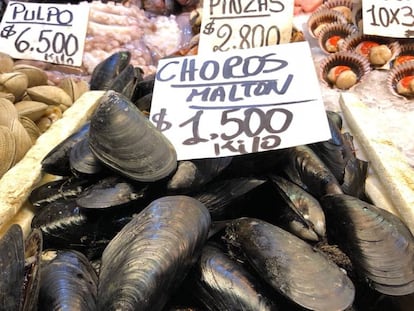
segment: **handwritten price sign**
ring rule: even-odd
[[[228,51],[234,49],[245,49],[273,45],[281,43],[286,43],[290,41],[292,28],[294,1],[264,0],[205,0],[203,7],[203,16],[200,34],[199,49],[199,53],[208,53],[212,51]]]
[[[10,55],[15,58],[26,59],[32,59],[61,64],[80,66],[82,61],[84,42],[86,34],[89,9],[88,3],[82,3],[78,5],[46,4],[31,3],[10,1],[8,5],[0,26],[0,50]]]
[[[204,55],[162,59],[159,63],[155,83],[151,108],[150,119],[169,139],[175,146],[179,160],[238,155],[294,146],[329,139],[330,134],[323,102],[309,46],[306,42],[288,44]]]
[[[363,12],[363,28],[365,34],[380,35],[380,36],[398,38],[414,38],[414,0],[363,0],[362,4]]]

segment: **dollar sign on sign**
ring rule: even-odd
[[[170,122],[166,121],[165,122],[166,110],[165,108],[162,108],[159,113],[155,114],[152,116],[152,120],[158,130],[163,131],[170,129],[172,125]]]

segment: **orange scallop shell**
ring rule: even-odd
[[[414,61],[414,43],[412,42],[408,42],[404,43],[400,43],[400,52],[396,57],[393,63],[393,67],[394,66],[398,65],[407,61]]]
[[[343,43],[340,47],[340,51],[355,51],[359,44],[363,42],[373,42],[377,43],[381,45],[387,45],[391,51],[392,55],[391,59],[384,65],[375,68],[381,68],[388,69],[390,63],[394,60],[396,56],[400,54],[400,45],[398,41],[394,39],[390,38],[373,35],[367,35],[360,32],[356,32],[345,38]]]
[[[335,53],[331,54],[324,58],[320,63],[319,72],[319,76],[322,82],[332,88],[335,88],[335,86],[327,77],[330,69],[336,66],[346,66],[350,67],[352,71],[356,74],[357,78],[357,83],[361,82],[364,78],[371,70],[370,64],[366,58],[354,52],[350,51],[342,51]]]
[[[338,52],[340,43],[338,43],[337,50],[335,51],[329,51],[327,48],[327,44],[330,39],[337,36],[341,39],[341,43],[347,37],[357,31],[357,29],[354,25],[348,24],[337,23],[333,23],[328,25],[322,29],[319,35],[318,40],[319,45],[322,50],[323,51],[328,54],[336,52]]]
[[[386,83],[388,88],[392,94],[399,97],[403,97],[407,98],[412,99],[414,98],[414,94],[412,95],[403,95],[398,93],[397,90],[397,85],[399,81],[405,77],[412,76],[414,76],[414,62],[406,62],[392,68],[388,73]]]
[[[347,24],[347,21],[345,16],[341,13],[337,11],[329,9],[322,9],[324,10],[319,10],[314,12],[310,15],[308,20],[307,23],[307,27],[310,35],[314,38],[318,38],[320,31],[317,30],[319,26],[323,25],[324,24],[338,23]]]

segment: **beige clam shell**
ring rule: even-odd
[[[46,72],[41,69],[31,65],[25,64],[18,64],[13,67],[13,71],[18,72],[24,73],[27,76],[28,80],[28,87],[31,87],[41,85],[46,85],[48,82],[48,77],[46,73]]]
[[[62,79],[58,85],[58,87],[59,87],[65,91],[71,98],[74,103],[81,95],[82,95],[84,91],[81,85],[72,77],[67,77],[63,79]]]
[[[317,38],[324,27],[332,23],[339,23],[346,24],[348,23],[344,15],[340,12],[329,9],[322,9],[316,11],[311,14],[307,22],[307,28],[309,33],[312,37]]]
[[[13,94],[18,101],[21,97],[22,97],[26,90],[28,86],[28,80],[27,76],[23,73],[19,72],[7,72],[9,73],[4,73],[0,74],[0,91],[9,92]]]
[[[15,153],[16,147],[15,140],[14,136],[8,127],[0,125],[0,177],[4,175],[12,166],[14,162],[15,158]]]
[[[16,151],[15,162],[14,164],[21,160],[26,153],[30,148],[32,145],[32,140],[28,133],[24,127],[21,123],[19,119],[14,119],[10,128],[10,129],[12,133],[15,138],[16,144]]]
[[[26,101],[21,101],[17,103],[15,103],[15,106],[17,110],[19,116],[22,117],[24,116],[29,118],[34,121],[36,121],[40,119],[45,113],[49,105],[46,104],[42,102],[25,100]]]
[[[354,25],[348,24],[337,23],[333,23],[325,26],[321,31],[318,38],[318,43],[320,47],[324,52],[328,54],[338,52],[340,48],[339,49],[340,43],[337,47],[337,51],[332,51],[327,48],[327,43],[329,39],[333,36],[337,36],[341,37],[341,42],[342,42],[349,36],[354,33],[358,31],[356,27]]]
[[[30,137],[33,145],[36,141],[38,137],[42,134],[40,130],[33,120],[29,119],[31,118],[26,117],[22,116],[24,117],[20,117],[20,122],[26,130]]]
[[[337,88],[328,78],[328,74],[331,69],[336,66],[346,66],[350,67],[352,71],[356,74],[357,79],[357,83],[361,82],[365,77],[371,70],[370,64],[366,58],[354,52],[350,51],[342,51],[329,55],[323,59],[320,63],[319,74],[321,81],[327,85],[332,88]]]
[[[4,98],[0,98],[0,125],[10,128],[13,121],[13,120],[18,118],[18,113],[13,103],[9,100]]]
[[[7,54],[2,52],[0,52],[0,73],[2,73],[11,72],[13,68],[14,64],[14,62],[12,58]]]
[[[15,101],[15,97],[12,93],[6,92],[4,92],[0,91],[0,98],[4,98],[12,102],[13,104]]]
[[[414,94],[412,95],[403,95],[398,93],[397,89],[397,85],[400,80],[405,77],[410,76],[414,76],[414,62],[406,62],[392,68],[388,73],[386,83],[388,88],[392,94],[401,98],[407,98],[412,99],[414,98]]]
[[[36,86],[28,88],[27,92],[31,99],[35,101],[43,102],[49,105],[55,105],[57,106],[62,105],[67,107],[71,106],[73,102],[70,96],[62,89],[57,86],[47,85],[39,85],[41,86]]]

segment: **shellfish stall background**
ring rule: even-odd
[[[336,170],[322,160],[323,143],[245,156],[177,162],[173,146],[147,119],[155,73],[159,58],[197,54],[197,30],[200,20],[197,1],[137,1],[108,2],[92,1],[83,64],[78,68],[26,61],[23,68],[41,67],[50,86],[69,85],[59,89],[70,93],[80,81],[89,83],[89,88],[65,106],[59,118],[33,140],[33,147],[0,179],[0,230],[4,237],[0,241],[0,266],[5,267],[0,279],[0,304],[11,310],[49,310],[52,301],[58,305],[71,305],[73,310],[240,310],[410,310],[414,297],[414,96],[400,96],[395,89],[395,76],[390,76],[391,68],[371,66],[364,58],[344,56],[357,70],[350,87],[338,88],[327,82],[323,73],[333,53],[326,51],[308,23],[313,14],[333,4],[342,7],[351,6],[354,1],[330,0],[320,7],[320,2],[295,1],[295,27],[300,39],[309,42],[332,132],[342,143],[347,168]],[[334,31],[354,37],[354,26],[335,27]],[[33,96],[37,93],[25,86],[18,97]],[[399,46],[391,45],[391,57],[400,53]],[[347,19],[334,12],[332,17],[347,23]],[[307,203],[306,209],[297,205],[298,197]],[[67,295],[59,295],[62,284],[68,291]],[[140,165],[128,160],[138,156]],[[10,109],[15,121],[19,112]],[[342,172],[351,169],[352,177]],[[306,162],[300,173],[297,167]],[[145,133],[139,139],[135,133]],[[338,147],[328,143],[328,149]]]

